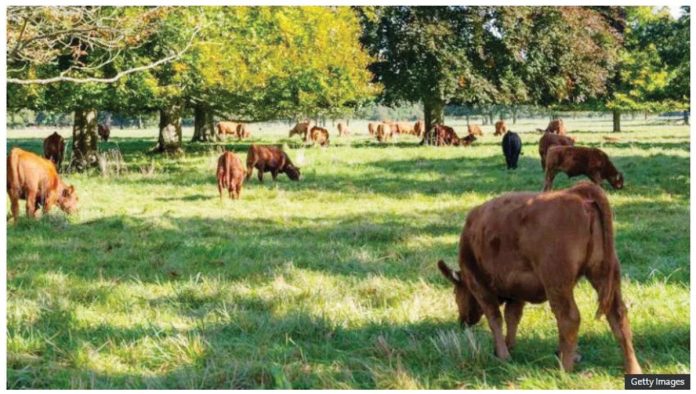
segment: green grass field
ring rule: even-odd
[[[541,190],[543,181],[536,145],[541,134],[530,132],[546,121],[523,121],[512,129],[522,131],[523,153],[518,171],[506,171],[498,137],[492,137],[491,126],[483,126],[487,134],[471,148],[418,146],[415,136],[384,145],[368,140],[363,122],[351,122],[353,137],[338,139],[333,127],[330,148],[304,148],[287,137],[287,126],[280,124],[253,126],[253,143],[285,143],[291,158],[302,168],[303,180],[295,183],[282,174],[277,182],[245,182],[241,201],[219,200],[215,180],[216,159],[223,146],[245,156],[250,141],[185,145],[186,154],[178,159],[146,155],[146,150],[155,144],[156,130],[112,130],[113,139],[100,148],[120,148],[130,169],[125,175],[71,174],[64,176],[79,191],[81,212],[69,218],[58,210],[36,222],[22,218],[16,226],[8,223],[7,388],[623,388],[623,356],[604,319],[595,321],[596,295],[584,278],[575,292],[582,316],[579,346],[583,359],[572,374],[562,373],[554,353],[557,345],[556,324],[548,304],[527,306],[510,363],[494,358],[492,338],[484,318],[474,329],[460,329],[451,286],[434,265],[439,257],[455,265],[459,233],[470,208],[507,191]],[[607,190],[615,215],[616,244],[622,267],[624,296],[628,305],[637,355],[645,373],[688,373],[690,368],[689,245],[689,128],[655,120],[624,122],[620,143],[602,143],[610,124],[605,120],[567,120],[580,145],[602,147],[626,176],[625,190]],[[9,131],[7,144],[41,152],[41,139],[54,129]],[[554,188],[566,187],[579,180],[558,175]],[[461,121],[452,124],[462,134]]]

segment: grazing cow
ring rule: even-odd
[[[98,124],[98,134],[101,138],[103,141],[108,142],[108,140],[110,136],[110,129],[109,125],[105,124]]]
[[[545,158],[546,159],[544,191],[552,190],[554,177],[559,172],[563,172],[567,174],[569,178],[581,175],[585,175],[596,184],[600,185],[603,180],[607,180],[615,189],[619,189],[623,188],[624,180],[623,174],[618,171],[605,153],[599,149],[595,148],[568,146],[554,146],[549,149]]]
[[[454,145],[463,146],[465,147],[470,145],[474,142],[475,142],[477,138],[473,135],[468,135],[463,138],[459,138]]]
[[[495,129],[494,136],[497,136],[504,135],[508,130],[507,126],[504,120],[499,120],[499,121],[495,123]]]
[[[342,122],[339,122],[337,126],[339,136],[348,136],[350,132],[348,127],[347,126],[347,125]]]
[[[508,131],[504,136],[502,142],[502,149],[506,159],[507,169],[516,169],[519,157],[522,147],[522,142],[518,134],[512,131]]]
[[[65,142],[63,137],[56,132],[44,139],[43,144],[44,157],[48,159],[54,163],[57,171],[59,172],[62,164],[65,146]]]
[[[370,122],[369,124],[368,122],[368,131],[370,136],[372,136],[374,135],[376,131],[376,127],[374,123]]]
[[[585,276],[598,293],[599,305],[596,318],[604,314],[623,351],[625,372],[629,374],[641,374],[641,368],[635,356],[627,311],[621,296],[620,266],[614,245],[612,214],[608,199],[601,188],[588,182],[581,182],[571,188],[547,193],[518,192],[508,193],[484,203],[469,212],[459,243],[459,271],[453,271],[440,259],[437,267],[454,286],[460,321],[463,325],[474,325],[485,315],[494,338],[495,354],[504,361],[510,358],[509,350],[515,346],[517,328],[526,302],[541,303],[548,300],[556,319],[559,333],[559,355],[563,369],[568,372],[572,371],[575,360],[580,320],[580,313],[574,299],[573,290],[581,276]],[[508,335],[503,336],[503,317],[500,312],[501,304],[505,304],[504,317]]]
[[[552,133],[560,135],[566,135],[567,131],[567,130],[562,119],[556,119],[551,121],[550,121],[547,127],[544,131],[547,133]]]
[[[545,157],[547,152],[550,147],[559,145],[562,146],[573,146],[575,142],[575,138],[568,136],[564,136],[551,133],[545,133],[539,141],[539,154],[540,154],[542,170],[545,170]]]
[[[453,128],[445,125],[438,124],[433,126],[433,131],[435,134],[435,145],[439,146],[448,145],[453,145],[457,146],[460,145],[460,139],[455,132]],[[476,139],[472,135],[473,139],[465,145],[468,145]]]
[[[414,126],[409,123],[399,122],[400,123],[395,123],[397,130],[398,134],[415,134],[414,127]]]
[[[310,138],[313,143],[322,146],[329,146],[329,134],[327,129],[317,126],[313,126],[310,133]]]
[[[479,125],[475,124],[470,124],[467,126],[468,130],[468,134],[470,135],[479,136],[483,136],[483,133]]]
[[[413,128],[414,132],[414,134],[419,137],[424,133],[425,129],[425,125],[424,121],[420,120],[416,121]]]
[[[221,138],[227,135],[233,135],[231,136],[237,135],[237,131],[239,124],[235,122],[224,121],[220,121],[215,126],[219,137]]]
[[[289,138],[290,138],[294,135],[299,135],[301,136],[303,140],[307,140],[309,130],[311,129],[311,125],[312,125],[310,121],[304,121],[298,123],[290,130],[289,134]]]
[[[259,182],[263,182],[263,172],[271,172],[273,180],[276,180],[278,173],[284,172],[291,180],[296,181],[300,180],[300,168],[294,166],[287,154],[282,149],[271,146],[263,146],[252,144],[249,148],[247,155],[247,162],[246,179],[249,180],[252,175],[253,168],[257,168]]]
[[[223,190],[227,190],[230,199],[239,199],[245,177],[245,169],[241,160],[238,156],[231,152],[226,151],[218,158],[217,173],[217,180],[220,199],[223,199]]]
[[[35,212],[38,206],[42,206],[44,214],[48,213],[55,203],[64,211],[69,214],[77,210],[78,199],[74,186],[65,184],[58,175],[55,165],[50,161],[30,152],[17,148],[12,148],[7,159],[7,189],[10,199],[12,216],[16,224],[19,214],[19,199],[26,199],[26,213],[28,217],[35,217]]]
[[[252,135],[248,129],[247,125],[243,123],[241,123],[237,125],[236,129],[236,133],[238,140],[240,140],[244,138],[248,138]]]
[[[376,137],[378,141],[379,142],[385,142],[391,139],[393,134],[393,132],[389,124],[383,123],[381,123],[377,125],[376,133]]]

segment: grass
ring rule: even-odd
[[[455,264],[458,236],[470,208],[509,190],[541,190],[543,179],[536,146],[540,134],[527,132],[544,125],[544,121],[522,121],[512,129],[521,131],[524,147],[518,171],[505,171],[498,137],[489,134],[470,148],[420,147],[413,136],[381,146],[367,139],[363,122],[350,122],[355,134],[349,138],[333,137],[331,148],[301,148],[297,140],[288,140],[284,124],[255,126],[254,143],[285,143],[291,157],[302,169],[304,179],[296,184],[284,176],[260,185],[255,177],[244,186],[241,201],[219,200],[213,173],[221,146],[240,152],[243,160],[248,143],[186,144],[183,158],[149,156],[144,152],[155,143],[155,130],[112,130],[113,140],[100,148],[120,148],[130,171],[122,176],[101,176],[95,172],[64,176],[78,188],[81,211],[70,218],[57,211],[36,222],[22,217],[18,225],[8,225],[7,293],[7,388],[623,388],[622,355],[604,320],[593,320],[597,297],[584,279],[575,290],[582,319],[579,344],[583,359],[572,374],[561,373],[556,356],[557,329],[548,304],[527,306],[510,363],[494,358],[492,340],[485,320],[467,331],[458,326],[451,287],[435,268],[438,257]],[[603,147],[626,178],[626,188],[607,191],[615,214],[616,243],[622,266],[624,296],[629,306],[637,355],[646,373],[689,373],[689,159],[689,129],[653,119],[647,122],[625,121],[619,143],[602,143],[607,120],[570,120],[568,124],[583,145]],[[54,130],[10,130],[7,144],[41,152],[41,138]],[[557,176],[555,188],[567,187],[576,181]]]

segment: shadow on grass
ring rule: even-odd
[[[583,387],[577,380],[586,373],[598,373],[609,377],[620,388],[623,380],[623,362],[620,348],[607,326],[600,332],[580,333],[579,348],[584,357],[573,374],[559,372],[559,363],[553,353],[557,346],[557,336],[542,337],[530,328],[523,317],[517,345],[511,352],[512,360],[504,363],[494,357],[491,335],[483,320],[467,334],[456,324],[453,310],[451,322],[426,321],[398,324],[369,323],[357,326],[347,326],[302,310],[285,310],[278,302],[253,295],[226,300],[214,299],[194,304],[183,302],[171,304],[183,313],[193,311],[199,315],[216,314],[222,302],[229,304],[223,322],[182,328],[153,324],[125,328],[102,324],[87,326],[78,323],[75,311],[56,303],[44,307],[36,320],[23,326],[11,326],[8,335],[25,335],[30,332],[41,338],[51,338],[40,345],[40,360],[29,359],[10,353],[8,357],[8,388],[123,388],[218,389],[287,388],[302,389],[347,387],[360,389],[391,388],[406,385],[424,388],[455,388],[466,385],[510,388],[541,375],[555,380],[559,386]],[[647,331],[634,326],[634,343],[637,355],[646,373],[657,372],[652,366],[677,365],[688,368],[689,350],[689,326],[654,324]],[[198,343],[197,349],[174,365],[156,354],[144,354],[139,361],[112,355],[135,370],[162,366],[160,373],[122,372],[107,372],[84,360],[87,354],[96,357],[105,346],[139,348],[153,342],[167,349],[173,343]]]

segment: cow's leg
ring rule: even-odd
[[[260,182],[263,182],[263,169],[258,169],[258,178]]]
[[[606,316],[611,329],[616,339],[619,343],[624,353],[624,358],[625,372],[628,374],[641,374],[642,370],[636,358],[632,342],[632,334],[626,308],[621,296],[620,290],[619,273],[615,272],[615,290],[614,301]],[[601,273],[591,273],[587,276],[593,287],[598,290],[602,281],[611,280]]]
[[[37,195],[36,191],[28,191],[26,198],[26,211],[27,217],[33,218],[35,217],[36,205],[36,199]]]
[[[547,296],[553,312],[556,318],[559,335],[559,355],[563,369],[567,372],[571,372],[576,358],[576,352],[580,322],[580,314],[574,299],[573,293],[572,288],[555,288],[547,289]]]
[[[553,186],[553,182],[556,175],[556,171],[551,169],[547,169],[546,171],[545,180],[543,191],[547,191],[551,190]]]
[[[14,223],[16,224],[18,220],[19,214],[19,197],[18,193],[10,192],[11,207],[11,211]]]
[[[242,185],[243,184],[239,183],[235,186],[235,191],[236,199],[239,199],[241,194]]]
[[[472,293],[478,302],[488,322],[489,327],[493,334],[495,347],[495,355],[503,360],[509,360],[510,356],[503,332],[502,323],[503,325],[503,318],[500,312],[500,307],[496,296],[492,294],[486,289],[482,287],[475,282],[470,283],[471,287]]]
[[[275,182],[278,174],[278,169],[274,169],[270,171],[272,172],[271,173],[273,181]]]
[[[602,178],[600,174],[599,173],[595,173],[590,176],[589,177],[592,182],[597,185],[600,185],[601,187],[602,179]]]
[[[525,305],[524,301],[511,301],[506,303],[504,312],[504,316],[506,325],[506,332],[507,330],[505,341],[507,346],[509,350],[515,346],[516,342],[516,336],[518,325],[522,316],[523,310]]]
[[[247,166],[245,180],[247,181],[251,178],[254,167],[254,164],[249,164],[248,162]]]

